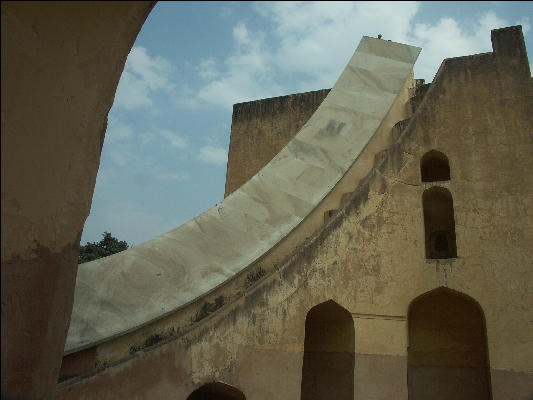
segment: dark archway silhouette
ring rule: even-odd
[[[421,160],[421,177],[423,182],[445,181],[450,180],[450,168],[448,159],[446,155],[441,152],[435,150],[431,150],[424,155]]]
[[[214,382],[205,384],[193,392],[188,396],[187,400],[246,400],[246,398],[242,392],[238,389],[232,386],[219,382]]]
[[[314,307],[307,314],[305,326],[305,335],[304,354],[302,371],[301,400],[321,400],[325,399],[348,400],[354,400],[354,365],[355,361],[354,348],[355,343],[353,318],[348,311],[333,301],[329,300]]]
[[[409,400],[491,400],[489,368],[485,321],[483,311],[477,302],[471,298],[458,292],[445,288],[438,288],[419,297],[412,302],[409,308],[408,317],[409,346],[408,351],[408,378]]]
[[[457,257],[457,253],[453,201],[451,194],[447,189],[440,187],[433,187],[423,192],[423,209],[424,217],[425,239],[426,258],[431,259],[444,259]]]

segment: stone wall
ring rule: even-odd
[[[2,298],[1,329],[1,399],[48,399],[53,397],[61,362],[72,307],[77,268],[77,256],[83,225],[89,213],[106,127],[107,117],[129,51],[144,21],[155,3],[150,1],[93,3],[83,2],[1,2],[1,214],[1,294]]]
[[[492,32],[495,52],[445,60],[431,86],[395,142],[377,156],[371,169],[330,219],[278,265],[237,298],[198,321],[196,325],[98,371],[62,384],[57,399],[168,398],[186,399],[195,389],[215,380],[238,388],[249,399],[300,399],[308,313],[318,305],[332,301],[348,312],[353,320],[354,398],[405,399],[412,395],[408,387],[408,369],[414,367],[418,376],[444,375],[451,381],[467,376],[458,369],[474,365],[480,386],[490,384],[489,391],[477,390],[477,398],[528,400],[533,392],[533,352],[531,252],[533,248],[533,191],[533,143],[530,136],[533,123],[533,93],[529,68],[520,30],[516,27]],[[439,318],[417,322],[409,307],[428,294],[443,307],[442,299],[464,299],[479,312],[483,340],[472,339],[481,346],[482,356],[461,358],[456,354],[447,366],[437,341],[429,341],[430,346],[437,346],[436,368],[417,356],[409,358],[410,332],[420,326],[439,326]],[[457,257],[445,259],[426,259],[422,194],[434,186],[447,189],[453,197]],[[421,158],[434,149],[446,155],[450,168],[450,180],[422,183]],[[336,330],[330,323],[328,335],[352,333],[351,329]],[[481,379],[484,371],[490,374],[490,379]],[[426,332],[418,332],[425,343]]]
[[[320,90],[236,104],[233,106],[232,125],[227,169],[225,198],[247,181],[269,162],[298,132],[311,116],[329,93],[330,89]]]

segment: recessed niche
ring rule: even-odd
[[[329,300],[314,307],[307,313],[305,328],[304,354],[302,371],[301,394],[301,400],[321,400],[325,399],[354,400],[354,371],[355,357],[354,350],[355,336],[353,318],[348,311],[333,301]]]
[[[444,153],[435,150],[431,150],[424,155],[421,160],[421,174],[422,182],[426,182],[445,181],[450,180],[450,168],[448,159]]]
[[[447,189],[440,187],[433,187],[423,192],[423,207],[424,217],[425,239],[426,258],[431,259],[445,259],[457,257],[454,212],[452,195]]]

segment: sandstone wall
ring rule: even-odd
[[[72,305],[77,268],[78,247],[85,220],[89,213],[109,111],[129,51],[145,19],[153,6],[154,2],[1,2],[1,166],[2,218],[1,250],[2,341],[1,362],[2,375],[1,388],[2,398],[41,399],[53,396],[61,361]]]
[[[407,399],[409,309],[414,300],[429,292],[459,294],[480,308],[486,333],[491,395],[494,400],[528,400],[533,390],[533,330],[531,254],[533,250],[533,174],[533,142],[530,135],[533,122],[533,93],[530,73],[521,32],[516,27],[493,32],[494,53],[445,60],[431,86],[399,137],[387,150],[378,154],[371,169],[325,225],[299,246],[271,272],[252,284],[237,298],[201,318],[187,329],[101,369],[61,384],[57,399],[170,398],[186,399],[192,391],[208,382],[219,381],[238,387],[248,399],[295,399],[300,398],[306,319],[310,309],[331,299],[350,313],[354,324],[354,398]],[[425,190],[434,186],[445,187],[453,195],[457,257],[449,259],[426,259],[422,197]],[[451,172],[449,181],[421,183],[420,160],[430,150],[437,150],[448,156]]]
[[[232,125],[228,158],[225,195],[226,197],[245,183],[270,161],[298,132],[308,120],[329,93],[330,89],[321,90],[235,104],[233,108]]]

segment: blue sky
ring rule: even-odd
[[[110,113],[90,214],[86,222],[81,242],[99,241],[103,232],[108,231],[121,240],[136,245],[167,232],[206,210],[223,199],[233,103],[332,87],[363,36],[376,36],[381,33],[384,39],[421,46],[422,52],[415,66],[415,77],[431,81],[444,58],[491,51],[490,29],[522,24],[531,62],[533,51],[533,2],[490,2],[328,3],[176,2],[159,2],[148,17],[129,55]]]

